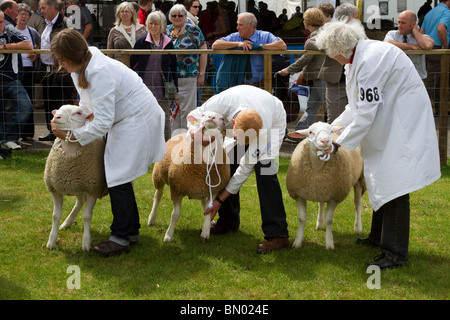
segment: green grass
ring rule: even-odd
[[[381,289],[369,290],[366,284],[369,275],[364,264],[379,253],[378,249],[356,246],[353,231],[354,215],[352,205],[353,193],[336,208],[333,230],[336,250],[325,250],[325,231],[315,231],[317,204],[309,203],[303,248],[286,250],[263,255],[256,254],[256,247],[263,239],[257,193],[253,174],[241,189],[241,226],[239,232],[221,236],[212,236],[208,243],[201,243],[200,236],[202,218],[200,202],[184,198],[182,215],[176,227],[174,241],[170,243],[163,243],[164,234],[168,226],[172,206],[167,188],[160,208],[156,226],[149,228],[146,222],[152,205],[154,191],[150,173],[136,180],[135,189],[141,217],[141,241],[131,248],[131,253],[116,257],[105,258],[93,251],[84,253],[81,249],[82,223],[79,215],[76,226],[60,231],[56,250],[50,251],[45,247],[51,227],[52,199],[43,182],[43,174],[47,152],[21,152],[14,152],[14,157],[0,162],[0,299],[209,299],[267,299],[271,300],[336,299],[448,299],[450,295],[449,267],[450,237],[449,208],[450,170],[448,165],[442,168],[442,178],[432,185],[411,195],[410,263],[408,267],[383,271],[381,275]],[[105,197],[96,203],[91,230],[93,244],[107,240],[112,219],[109,198]],[[297,207],[286,191],[285,179],[289,158],[282,158],[279,175],[284,196],[291,244],[297,231]],[[80,268],[80,289],[69,289],[65,283],[72,273],[67,273],[67,268],[73,264]],[[372,212],[366,193],[363,202],[363,237],[369,232]],[[65,197],[64,219],[76,200],[72,197]]]

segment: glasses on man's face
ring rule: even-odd
[[[170,16],[173,18],[182,18],[185,16],[180,14],[176,15],[178,14],[174,14]]]
[[[200,6],[192,6],[192,7],[198,9],[196,8],[200,8]]]

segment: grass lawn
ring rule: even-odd
[[[167,187],[160,207],[156,227],[147,227],[147,219],[151,209],[154,191],[150,173],[136,180],[135,189],[141,217],[141,235],[139,243],[131,248],[131,253],[116,257],[104,258],[94,251],[86,252],[81,251],[82,222],[81,215],[77,218],[77,224],[66,230],[60,231],[56,250],[50,251],[45,247],[51,227],[52,199],[43,182],[43,175],[47,152],[18,151],[14,153],[14,157],[0,162],[0,299],[37,300],[69,299],[206,300],[260,300],[348,299],[379,300],[415,299],[426,300],[448,299],[450,295],[450,229],[449,216],[450,165],[442,167],[442,178],[431,186],[411,194],[410,264],[406,267],[383,271],[380,278],[380,289],[369,289],[367,282],[372,273],[367,273],[365,262],[379,254],[379,250],[355,245],[357,235],[353,234],[353,193],[337,207],[333,227],[335,250],[325,250],[325,232],[314,230],[318,204],[308,203],[308,217],[303,248],[285,250],[264,255],[256,255],[256,246],[263,241],[259,207],[254,174],[247,180],[241,191],[241,226],[239,232],[221,236],[212,236],[208,243],[201,243],[200,236],[202,218],[200,202],[184,198],[182,214],[175,229],[174,241],[170,243],[162,242],[168,225],[172,208]],[[108,238],[112,219],[109,196],[97,201],[91,227],[93,245]],[[289,158],[281,158],[279,177],[283,191],[291,244],[298,228],[296,203],[286,192],[285,181]],[[363,201],[363,237],[369,233],[372,212],[366,192]],[[63,220],[75,202],[75,197],[65,197]],[[70,285],[76,275],[81,289],[71,289]]]

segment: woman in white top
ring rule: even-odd
[[[80,96],[80,106],[88,113],[94,112],[94,119],[86,125],[73,131],[68,137],[69,141],[83,146],[107,134],[107,139],[104,158],[106,180],[111,200],[112,211],[114,218],[111,228],[111,235],[110,239],[97,245],[94,249],[108,256],[127,252],[130,242],[137,241],[139,233],[139,217],[131,181],[147,173],[148,168],[151,164],[161,160],[165,152],[164,127],[164,114],[151,92],[136,73],[123,64],[106,56],[94,47],[89,47],[83,36],[73,29],[64,29],[52,41],[50,50],[54,58],[58,60],[61,66],[70,72],[75,86]],[[56,137],[65,138],[67,132],[60,130],[53,130]]]
[[[136,39],[147,33],[145,26],[140,24],[139,23],[136,13],[131,3],[126,1],[118,5],[115,16],[116,16],[115,25],[110,31],[107,40],[107,49],[132,49],[136,43]],[[121,54],[110,54],[108,56],[117,60],[121,61]]]
[[[367,39],[363,27],[358,20],[347,23],[343,22],[331,22],[325,25],[316,37],[316,42],[319,48],[326,51],[327,55],[345,65],[346,85],[348,104],[345,110],[332,124],[346,128],[335,142],[351,150],[361,144],[361,153],[364,159],[364,172],[370,203],[374,211],[371,233],[367,239],[358,239],[357,243],[379,246],[382,254],[379,258],[367,264],[376,265],[382,269],[408,264],[409,222],[410,213],[409,200],[409,193],[421,189],[440,178],[440,166],[436,130],[430,101],[426,89],[413,64],[406,54],[397,47],[389,43]]]

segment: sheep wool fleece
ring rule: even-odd
[[[51,150],[48,157],[44,173],[44,179],[47,189],[51,192],[57,192],[66,195],[70,195],[89,194],[97,198],[101,198],[107,195],[108,191],[106,183],[104,165],[104,160],[105,140],[102,138],[96,140],[89,144],[80,148],[77,152],[70,154],[66,153],[61,147],[57,147],[59,139],[55,141],[54,146]]]

